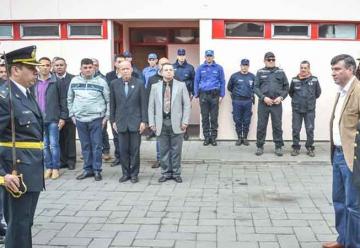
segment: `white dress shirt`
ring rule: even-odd
[[[340,131],[339,127],[341,114],[342,107],[346,98],[347,94],[352,83],[355,78],[355,76],[353,76],[350,80],[345,86],[346,87],[339,87],[339,89],[338,93],[340,94],[339,97],[338,101],[335,108],[334,114],[334,118],[332,130],[333,138],[333,142],[335,146],[342,146],[341,141]]]
[[[20,90],[24,95],[26,98],[27,96],[27,91],[28,89],[23,86],[22,85],[18,83],[13,80],[11,80]]]

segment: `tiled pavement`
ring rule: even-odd
[[[290,157],[290,143],[286,144],[286,155],[280,158],[273,155],[272,146],[269,142],[265,149],[266,154],[260,157],[254,155],[255,147],[252,143],[250,147],[235,147],[233,142],[220,142],[218,147],[203,147],[199,141],[184,142],[183,184],[178,184],[173,181],[168,181],[162,184],[158,183],[159,169],[150,169],[150,163],[154,156],[154,142],[144,141],[142,146],[140,182],[136,184],[118,182],[120,175],[120,167],[110,167],[108,163],[103,166],[103,181],[95,182],[92,178],[79,181],[74,178],[80,171],[80,162],[76,171],[64,170],[60,179],[47,182],[47,190],[41,194],[33,230],[33,243],[36,248],[51,247],[94,248],[121,247],[230,248],[234,247],[247,248],[304,248],[321,247],[321,242],[335,239],[334,218],[331,202],[331,167],[329,161],[328,143],[317,143],[317,156],[313,159],[303,154],[296,157]]]

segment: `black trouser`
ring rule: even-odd
[[[314,149],[313,142],[314,144],[314,126],[315,114],[315,110],[305,113],[301,113],[297,111],[292,111],[292,127],[293,143],[292,147],[295,149],[300,149],[300,133],[302,125],[302,121],[304,120],[307,138],[305,145],[306,148],[312,150]]]
[[[168,120],[164,120],[160,136],[156,137],[159,142],[160,150],[160,156],[161,174],[167,178],[171,178],[173,176],[180,176],[181,172],[181,157],[182,153],[183,133],[175,134],[172,129],[171,122]]]
[[[106,123],[102,131],[102,138],[103,136],[102,140],[103,144],[102,153],[105,154],[109,154],[110,150],[109,137],[107,130],[107,123]]]
[[[120,158],[122,169],[123,176],[132,177],[138,176],[139,172],[140,162],[140,153],[141,135],[137,132],[132,132],[126,131],[128,132],[120,132],[118,135],[120,151]]]
[[[5,241],[5,248],[32,248],[32,239],[31,228],[33,224],[34,215],[40,192],[28,192],[23,195],[19,198],[15,198],[10,195],[5,189],[4,192],[4,213],[5,219],[7,223],[7,229]]]
[[[120,154],[119,141],[117,132],[112,128],[113,140],[115,150],[114,153],[115,159],[120,160]]]
[[[284,145],[282,135],[283,134],[282,127],[282,104],[275,105],[269,106],[262,102],[259,102],[258,107],[258,111],[257,134],[257,147],[263,147],[265,141],[269,115],[271,115],[272,128],[273,132],[273,140],[277,149]]]
[[[67,167],[71,166],[75,167],[76,161],[76,128],[74,124],[71,119],[67,119],[65,125],[60,131],[60,136],[59,140],[60,146],[60,157],[61,165]]]
[[[209,91],[205,92],[201,92],[200,95],[200,103],[202,122],[203,134],[205,138],[217,138],[218,121],[219,103],[219,92],[217,91]]]

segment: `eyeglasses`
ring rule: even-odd
[[[275,58],[273,59],[266,59],[266,61],[271,62],[275,62]]]

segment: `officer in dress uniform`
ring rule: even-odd
[[[36,46],[30,46],[13,51],[2,56],[7,62],[7,67],[9,74],[9,80],[0,87],[0,184],[5,187],[4,194],[4,214],[8,227],[5,240],[5,248],[28,248],[32,247],[32,241],[31,228],[33,224],[34,215],[40,192],[44,189],[43,142],[43,123],[40,110],[34,98],[28,88],[34,84],[37,76],[36,66],[40,64],[36,61],[35,56]],[[21,179],[18,175],[23,175]]]

